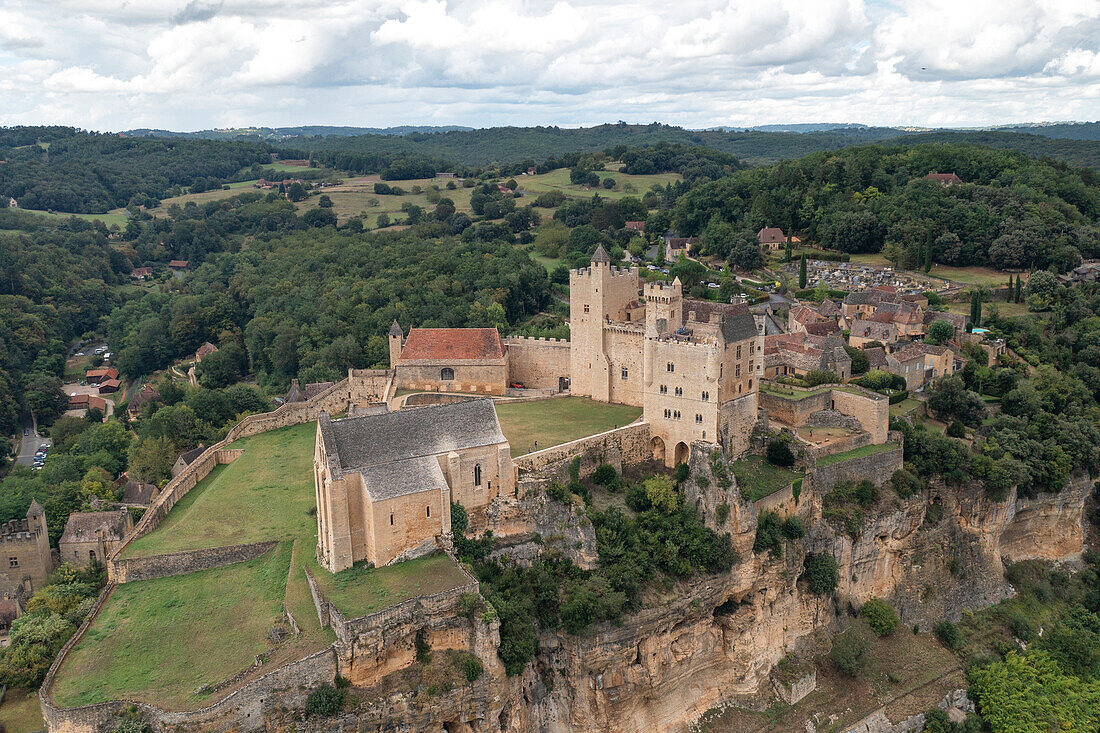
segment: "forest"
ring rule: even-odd
[[[723,223],[751,233],[765,226],[779,226],[824,247],[852,253],[881,252],[902,267],[919,267],[927,261],[956,266],[985,265],[1000,269],[1054,268],[1063,271],[1076,265],[1082,257],[1095,257],[1100,247],[1100,184],[1091,171],[1033,159],[1019,153],[969,145],[924,144],[911,147],[877,145],[849,148],[739,172],[693,189],[677,201],[671,216],[682,234],[703,234],[711,224]],[[924,179],[929,172],[956,173],[962,182],[947,187]]]
[[[70,128],[0,128],[0,197],[14,197],[22,208],[77,213],[102,213],[132,204],[146,204],[177,193],[199,181],[204,189],[211,184],[239,180],[242,170],[271,162],[270,147],[256,142],[134,138],[111,134],[89,133]]]

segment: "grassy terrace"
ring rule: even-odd
[[[640,407],[608,404],[581,397],[564,397],[529,402],[511,403],[496,403],[496,410],[503,431],[511,445],[511,453],[513,457],[525,454],[537,443],[540,450],[626,425],[637,419],[643,411]]]
[[[453,560],[445,554],[436,554],[380,568],[369,568],[361,564],[335,574],[319,567],[311,553],[305,561],[322,595],[331,602],[349,619],[368,615],[418,596],[433,594],[465,584],[468,580]]]
[[[218,467],[176,504],[157,530],[135,541],[126,550],[125,557],[135,557],[277,539],[293,539],[314,536],[316,519],[309,513],[315,503],[312,470],[312,461],[316,426],[313,422],[269,432],[235,441],[231,447],[244,449],[244,454],[231,464]]]
[[[837,390],[865,396],[866,392],[841,384],[832,384],[810,389],[792,387],[785,385],[768,382],[760,382],[760,390],[770,395],[783,398],[796,400],[825,393],[833,390]]]
[[[4,700],[0,708],[0,724],[7,733],[39,733],[45,730],[45,726],[37,694],[32,691],[9,688],[4,696]]]
[[[117,699],[142,699],[172,708],[201,705],[206,698],[193,694],[200,686],[224,680],[253,663],[254,656],[270,648],[265,634],[281,620],[293,545],[286,541],[260,558],[226,567],[167,578],[118,585],[97,620],[73,650],[60,671],[53,693],[61,706],[75,706]]]
[[[749,501],[754,501],[773,494],[803,477],[801,473],[785,468],[770,464],[760,456],[752,455],[730,464],[742,496]]]
[[[817,466],[831,465],[853,459],[885,452],[900,447],[897,443],[888,442],[880,445],[871,445],[858,448],[841,453],[823,457],[817,460]]]

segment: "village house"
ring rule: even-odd
[[[168,267],[176,273],[180,273],[189,269],[189,260],[169,260]]]
[[[196,363],[201,363],[202,359],[218,351],[218,348],[210,342],[204,342],[197,350],[195,354],[195,359]]]
[[[112,492],[122,491],[120,503],[127,506],[149,506],[159,494],[159,490],[155,484],[148,482],[141,482],[130,477],[128,472],[124,472],[111,486]]]
[[[8,207],[11,208],[17,208],[18,204],[17,200],[13,197],[9,197],[8,202]]]
[[[783,376],[802,377],[813,371],[828,371],[833,373],[843,382],[851,377],[852,358],[845,352],[843,339],[839,335],[819,336],[800,332],[764,337],[764,378],[773,379]]]
[[[158,399],[159,395],[156,389],[149,384],[145,384],[138,392],[129,399],[126,411],[129,419],[133,420],[140,416],[145,405]]]
[[[868,360],[868,370],[881,370],[885,371],[888,367],[885,348],[881,346],[863,348],[863,350]]]
[[[627,230],[632,231],[644,236],[645,232],[645,225],[644,221],[626,221],[623,227]]]
[[[59,553],[61,560],[79,567],[85,566],[94,561],[102,563],[118,546],[133,526],[132,516],[125,507],[117,510],[107,511],[79,512],[70,514],[63,533],[59,541]]]
[[[99,383],[98,390],[100,394],[109,394],[117,392],[121,387],[121,380],[117,379],[104,379]]]
[[[100,397],[85,393],[72,393],[69,397],[69,408],[75,410],[82,410],[99,409],[106,419],[108,411],[108,406],[107,401]]]
[[[113,367],[101,367],[86,370],[85,377],[85,381],[91,384],[100,384],[105,381],[110,380],[117,380],[119,374],[118,370]]]
[[[486,507],[499,495],[515,492],[515,479],[509,445],[500,428],[492,400],[486,398],[335,419],[322,412],[318,420],[314,466],[317,497],[318,544],[317,557],[322,566],[335,573],[363,560],[377,567],[428,553],[442,545],[451,533],[451,501],[458,502],[469,512],[471,528],[487,526]]]
[[[33,499],[24,519],[11,520],[0,525],[0,575],[28,596],[44,586],[53,567],[53,559],[49,543],[45,512],[43,507]]]
[[[188,451],[181,453],[177,458],[170,470],[170,474],[174,478],[184,471],[184,469],[200,457],[205,450],[204,446],[201,445]]]
[[[298,379],[292,379],[290,389],[283,399],[284,403],[306,402],[334,386],[334,382],[323,382],[311,383],[301,386]]]
[[[766,227],[759,230],[757,234],[758,241],[762,248],[769,251],[777,251],[783,249],[787,243],[787,238],[781,228],[775,227]]]
[[[897,333],[893,323],[859,319],[857,318],[851,324],[849,339],[849,345],[860,348],[871,342],[877,342],[883,344],[890,344],[897,341]]]
[[[509,370],[508,352],[496,328],[412,328],[406,340],[399,324],[395,321],[391,326],[389,334],[390,364],[396,371],[396,387],[404,389],[468,392],[503,395],[508,386]]]
[[[923,178],[927,181],[937,183],[942,186],[949,186],[962,183],[962,179],[953,172],[947,173],[930,172]]]
[[[886,357],[888,371],[905,379],[907,390],[914,390],[923,387],[926,382],[925,369],[925,353],[919,344],[908,344],[892,352],[887,352]]]
[[[692,248],[700,241],[698,237],[679,237],[666,234],[664,238],[665,250],[665,259],[670,262],[674,261],[682,255],[686,257],[690,255]]]
[[[141,267],[132,269],[131,274],[131,278],[138,280],[145,280],[153,276],[153,272],[151,267]]]

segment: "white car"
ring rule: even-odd
[[[720,288],[720,285],[715,283],[709,283],[708,282],[707,287],[712,289],[716,289]]]
[[[650,264],[646,266],[648,270],[653,271],[654,271],[658,270],[657,266]]]

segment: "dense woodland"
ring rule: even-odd
[[[538,130],[540,169],[570,168],[570,180],[601,185],[600,167],[605,160],[620,160],[628,173],[678,172],[684,181],[620,198],[567,199],[560,192],[518,198],[486,173],[471,193],[472,214],[458,213],[442,191],[434,209],[406,209],[408,229],[365,231],[361,217],[340,224],[321,205],[302,214],[280,194],[250,192],[153,217],[141,207],[182,186],[252,175],[270,150],[250,142],[116,138],[53,128],[0,129],[0,193],[19,176],[24,196],[73,196],[74,207],[134,206],[124,229],[0,210],[0,432],[18,433],[20,413],[32,409],[56,443],[43,471],[13,470],[0,485],[0,522],[24,514],[32,496],[43,502],[55,544],[68,513],[116,496],[112,484],[124,469],[140,480],[163,482],[179,452],[218,440],[243,415],[268,409],[294,376],[306,382],[340,379],[349,368],[384,365],[391,321],[410,326],[492,326],[520,331],[555,321],[569,276],[563,266],[548,272],[523,247],[569,263],[583,262],[600,243],[616,254],[646,244],[623,228],[627,220],[644,220],[652,238],[671,226],[701,236],[705,249],[748,271],[760,265],[755,230],[777,224],[811,242],[852,253],[880,251],[905,267],[936,263],[1034,269],[1023,296],[1030,315],[1007,317],[989,304],[982,323],[1019,355],[991,364],[980,349],[969,349],[966,368],[931,388],[927,407],[950,428],[945,435],[905,419],[892,423],[905,434],[905,467],[884,490],[905,498],[933,483],[983,487],[991,501],[1056,491],[1072,476],[1100,470],[1100,285],[1063,286],[1053,273],[1100,254],[1100,189],[1091,171],[975,145],[868,145],[812,154],[768,167],[745,169],[740,153],[699,147],[698,139],[666,140],[677,128],[608,126],[585,131]],[[705,528],[678,488],[687,475],[629,480],[603,469],[601,476],[552,488],[554,501],[584,501],[598,540],[599,566],[588,572],[551,553],[527,570],[490,560],[486,538],[459,543],[501,621],[501,658],[514,674],[534,656],[539,630],[562,628],[571,634],[639,609],[645,588],[726,570],[736,561],[728,536]],[[1043,623],[1049,631],[1025,654],[997,648],[969,658],[972,683],[989,722],[1032,713],[1026,704],[1058,687],[1079,707],[1041,714],[1064,723],[1096,697],[1100,668],[1100,601],[1094,557],[1073,580],[1045,571],[1018,571],[1026,619],[1000,611],[995,620],[1023,640]],[[220,350],[199,366],[197,388],[160,381],[160,395],[133,422],[65,417],[61,381],[71,344],[90,331],[106,336],[126,381],[153,375],[211,340]],[[399,137],[373,163],[399,178],[426,160],[461,167],[455,149],[486,168],[530,142],[518,128],[498,137],[461,132]],[[99,580],[67,577],[58,585],[81,585],[74,602],[31,617],[56,627],[36,643],[31,622],[16,646],[28,657],[0,656],[0,677],[21,685],[18,668],[40,674]],[[851,532],[876,493],[856,484],[825,500],[830,517]],[[762,519],[757,551],[778,554],[806,529]],[[810,590],[829,594],[836,569],[817,557],[806,565]],[[313,153],[323,164],[340,165],[336,156],[377,155],[326,143]],[[160,279],[149,285],[130,284],[130,269],[153,264]],[[946,188],[923,180],[928,171],[956,172],[964,182]],[[669,266],[690,288],[701,278],[697,262]],[[189,259],[194,270],[182,279],[163,272],[168,259]],[[966,645],[967,623],[941,629],[945,643]],[[790,133],[720,133],[737,140],[792,139]],[[878,132],[831,132],[836,140]],[[807,132],[798,144],[821,144]],[[865,386],[883,377],[870,371]]]
[[[957,266],[986,265],[1000,269],[1071,268],[1083,258],[1100,254],[1100,184],[1091,171],[1038,161],[1017,153],[967,145],[929,145],[907,146],[862,146],[748,170],[695,188],[677,201],[672,218],[683,234],[707,234],[707,227],[727,223],[739,231],[754,232],[764,226],[779,226],[799,234],[803,239],[846,252],[882,252],[905,267],[919,267],[928,261]],[[964,182],[946,187],[924,179],[929,172],[956,173]]]

